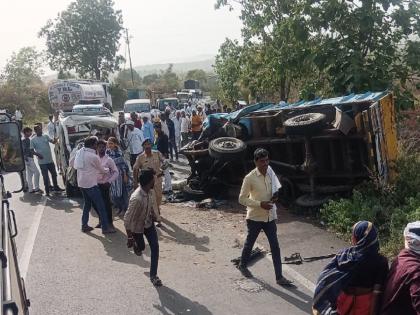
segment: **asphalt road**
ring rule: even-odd
[[[55,195],[48,199],[42,196],[19,193],[12,196],[11,205],[16,212],[18,228],[17,244],[21,271],[26,280],[27,292],[31,302],[30,314],[204,314],[293,314],[310,314],[312,293],[317,276],[327,260],[299,265],[284,265],[285,276],[295,281],[296,288],[285,289],[275,284],[273,267],[269,255],[253,264],[250,268],[254,275],[254,279],[244,279],[229,260],[240,255],[242,243],[246,232],[245,228],[244,209],[231,201],[221,209],[211,210],[198,210],[189,203],[163,205],[164,227],[159,230],[160,251],[159,274],[164,286],[157,289],[152,286],[148,278],[150,255],[148,248],[140,258],[126,248],[125,233],[121,219],[115,217],[116,235],[103,236],[97,228],[93,233],[85,234],[80,232],[81,208],[81,199],[67,199],[63,194]],[[334,252],[345,245],[333,235],[315,226],[309,221],[281,211],[278,230],[282,256],[288,256],[297,251],[304,256],[316,256]],[[6,175],[6,189],[15,190],[19,184],[16,174]],[[262,233],[257,241],[263,248],[268,248],[265,237]],[[89,223],[94,226],[98,219],[92,216]],[[185,169],[185,165],[179,164],[177,169]]]

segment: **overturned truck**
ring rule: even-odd
[[[303,101],[291,104],[274,104],[262,103],[249,106],[229,114],[211,114],[205,122],[203,133],[199,139],[182,148],[182,153],[188,158],[191,169],[191,173],[184,193],[194,199],[199,199],[209,196],[221,196],[232,188],[239,188],[243,178],[254,166],[253,153],[256,148],[262,147],[270,151],[270,164],[282,182],[281,201],[285,204],[295,203],[304,207],[317,207],[334,195],[349,193],[357,183],[375,176],[383,186],[395,178],[395,163],[397,156],[397,142],[394,103],[392,94],[385,92],[369,93],[326,99],[318,99],[307,102]]]

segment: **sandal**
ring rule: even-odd
[[[152,283],[155,287],[158,287],[162,286],[162,281],[158,278],[160,277],[154,276],[156,277],[151,277],[150,279]]]
[[[293,286],[293,281],[291,281],[282,276],[281,278],[280,276],[280,278],[276,280],[276,283],[281,286],[285,286],[288,287]]]

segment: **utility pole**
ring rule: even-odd
[[[124,29],[126,30],[126,40],[128,49],[129,61],[131,74],[131,78],[133,87],[134,87],[134,80],[132,64],[131,58],[130,47],[129,37],[128,32],[128,28]]]

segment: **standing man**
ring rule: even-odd
[[[166,119],[167,118],[166,113],[167,112],[164,112],[160,114],[160,128],[162,129],[163,133],[169,137],[169,130]]]
[[[157,149],[167,160],[169,157],[169,143],[168,138],[163,132],[159,124],[156,124],[155,127],[158,137],[156,143]],[[164,168],[163,175],[164,173],[164,183],[163,188],[164,194],[169,194],[172,190],[172,182],[170,173],[168,165],[164,165],[169,163],[163,163],[165,164],[161,166]]]
[[[78,186],[81,190],[84,200],[82,219],[82,226],[81,231],[85,233],[93,230],[93,228],[88,225],[90,208],[94,205],[98,212],[103,234],[115,233],[115,229],[109,227],[108,217],[107,219],[105,204],[100,190],[98,184],[98,177],[101,175],[107,175],[110,171],[102,166],[100,159],[96,153],[98,141],[97,137],[91,136],[86,139],[84,143],[84,147],[77,151],[76,156],[70,161],[70,165],[77,170],[77,180]]]
[[[132,120],[128,120],[126,123],[127,131],[127,146],[129,150],[130,154],[130,162],[131,166],[133,166],[136,160],[137,156],[143,152],[142,144],[144,140],[143,132],[139,129],[134,126],[134,122]]]
[[[134,126],[139,129],[141,130],[142,126],[142,123],[140,119],[138,119],[138,114],[135,112],[131,112],[130,116],[132,121],[134,122]]]
[[[48,126],[47,124],[48,135],[50,138],[51,139],[55,139],[56,137],[56,127],[54,122],[53,121],[53,115],[49,115],[48,117],[49,119]]]
[[[22,141],[23,153],[25,162],[26,174],[25,178],[26,180],[26,185],[29,193],[33,193],[42,192],[39,188],[39,182],[40,174],[35,164],[33,157],[33,153],[30,148],[30,138],[32,135],[32,129],[28,127],[23,129],[24,138]],[[33,177],[33,182],[31,181]]]
[[[33,154],[38,157],[38,163],[40,167],[44,183],[46,196],[50,196],[50,188],[49,177],[48,173],[50,173],[52,178],[53,186],[53,190],[59,192],[64,190],[58,186],[57,179],[57,174],[55,165],[53,161],[51,152],[50,143],[56,144],[56,139],[51,139],[46,135],[42,134],[42,125],[38,124],[34,128],[36,134],[37,135],[30,140],[30,148]]]
[[[269,241],[277,284],[284,286],[290,286],[292,282],[288,280],[283,276],[279,243],[278,243],[276,222],[277,216],[275,202],[273,195],[281,186],[275,173],[269,166],[269,154],[267,150],[260,148],[254,152],[254,160],[256,167],[244,178],[239,197],[239,202],[243,205],[247,207],[247,214],[246,219],[248,232],[238,268],[245,277],[251,278],[253,274],[248,270],[247,265],[252,249],[259,234],[263,230]]]
[[[181,121],[182,123],[181,113],[180,111],[176,111],[176,114],[174,118],[172,118],[175,130],[175,141],[178,151],[181,146]]]
[[[193,110],[192,113],[191,121],[192,131],[192,139],[194,140],[198,140],[201,134],[202,128],[202,120],[195,110]]]
[[[129,248],[134,247],[134,252],[141,257],[143,249],[145,249],[144,236],[146,236],[151,252],[150,275],[150,279],[153,285],[157,287],[162,286],[162,283],[157,274],[159,255],[159,249],[158,236],[153,222],[160,220],[154,190],[155,173],[152,169],[140,171],[138,179],[140,185],[133,193],[130,199],[128,209],[124,217],[124,224],[127,235],[127,247]]]
[[[142,130],[144,138],[145,139],[150,139],[151,143],[154,143],[154,139],[155,135],[154,134],[154,129],[153,124],[149,121],[149,117],[145,114],[143,117],[143,123]]]
[[[172,162],[173,160],[173,151],[175,152],[175,156],[177,161],[178,161],[178,153],[176,141],[176,134],[175,125],[173,121],[173,120],[170,119],[170,113],[168,112],[166,112],[166,122],[168,127],[169,133],[169,149],[171,160]]]
[[[22,122],[23,116],[22,112],[21,112],[19,107],[18,107],[15,112],[15,119],[18,123],[20,127],[21,129],[22,127]]]
[[[111,184],[119,177],[119,170],[116,165],[113,159],[106,154],[107,142],[103,140],[99,140],[97,146],[97,151],[102,167],[109,170],[106,174],[98,173],[98,186],[100,190],[105,206],[109,226],[113,228],[113,222],[112,205],[110,193]]]
[[[185,111],[182,111],[181,114],[181,126],[180,128],[182,141],[181,142],[181,146],[185,146],[188,142],[189,131],[190,127],[190,122],[186,115]]]

